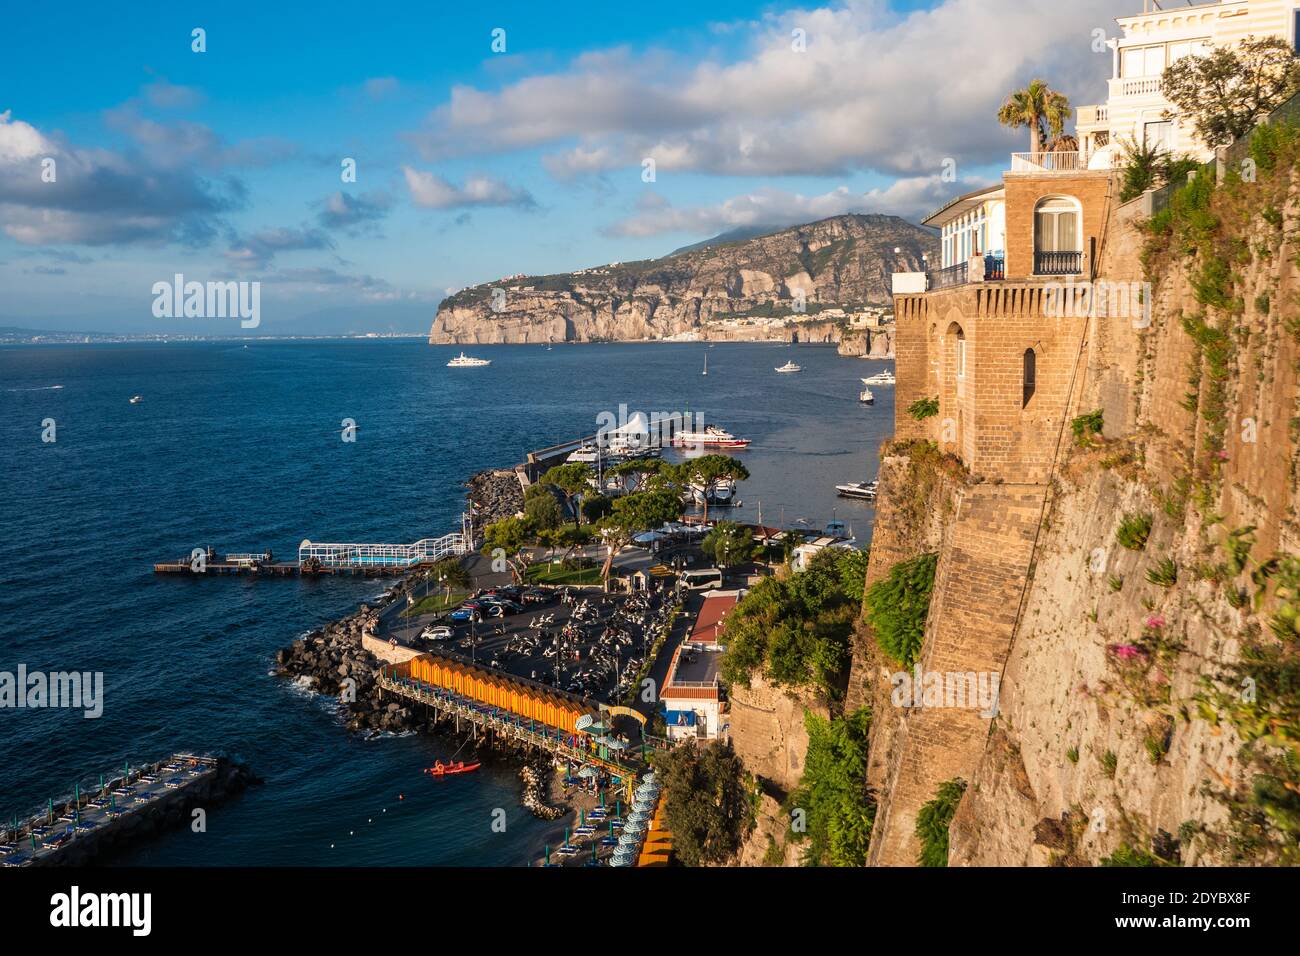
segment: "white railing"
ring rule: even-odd
[[[314,560],[324,567],[407,567],[424,562],[433,562],[449,556],[462,555],[472,549],[472,543],[464,533],[454,532],[439,538],[426,538],[411,544],[357,543],[315,543],[305,540],[299,547],[299,566]]]
[[[1162,84],[1160,76],[1125,79],[1114,79],[1110,81],[1110,92],[1111,98],[1117,96],[1156,96],[1162,94]]]
[[[1108,123],[1108,107],[1104,105],[1078,107],[1076,125],[1081,128],[1099,123]]]
[[[1012,153],[1011,172],[1074,172],[1098,167],[1093,165],[1097,155],[1071,151],[1052,152],[1048,151]],[[1106,164],[1101,168],[1109,168],[1115,164],[1115,156],[1109,153],[1109,158],[1100,161]]]

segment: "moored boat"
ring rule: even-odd
[[[800,366],[792,361],[788,361],[783,366],[775,368],[775,371],[779,373],[794,373],[802,371]]]
[[[837,494],[842,497],[866,500],[873,500],[877,497],[878,480],[874,479],[869,482],[853,482],[835,486]]]

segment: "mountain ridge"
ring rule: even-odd
[[[649,340],[688,336],[737,338],[736,327],[751,326],[757,338],[798,338],[798,325],[815,324],[817,313],[836,306],[847,310],[890,302],[890,273],[922,269],[922,255],[934,256],[938,247],[937,233],[898,217],[881,214],[845,214],[746,238],[724,239],[726,234],[656,259],[614,263],[546,276],[514,276],[460,290],[441,302],[429,336],[430,344],[466,344]],[[822,329],[811,337],[834,342],[830,329]],[[730,331],[721,334],[721,323],[733,322]]]

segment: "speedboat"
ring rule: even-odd
[[[892,371],[886,370],[868,377],[864,377],[860,379],[864,385],[891,386],[896,384],[896,378]]]
[[[461,368],[462,367],[479,367],[491,365],[491,360],[467,356],[463,351],[460,355],[452,359],[447,363],[447,367]]]
[[[143,399],[141,395],[134,395],[129,399],[129,403],[134,405],[141,403]]]
[[[675,433],[670,440],[672,445],[688,445],[722,447],[745,447],[751,444],[751,440],[736,437],[732,433],[713,425],[708,425],[701,431],[683,431]]]
[[[449,762],[445,764],[441,761],[436,761],[433,767],[425,768],[423,772],[431,776],[441,777],[466,773],[476,770],[482,765],[478,761],[466,764],[464,760],[453,763]]]
[[[794,373],[802,371],[800,366],[792,361],[788,361],[783,366],[775,368],[775,371],[779,373]]]
[[[869,387],[864,387],[859,394],[859,403],[870,405],[874,404],[874,396]]]
[[[707,499],[707,503],[711,505],[727,505],[733,500],[736,490],[736,484],[734,480],[724,479],[714,483],[712,487],[707,490],[700,484],[694,483],[689,486],[689,494],[696,505],[703,505]]]
[[[866,500],[873,500],[877,497],[878,480],[874,479],[868,483],[856,482],[848,483],[835,486],[837,495],[848,498],[854,498]]]

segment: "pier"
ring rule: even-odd
[[[609,736],[592,736],[583,729],[603,716],[629,713],[628,708],[612,708],[515,676],[429,653],[380,670],[376,678],[382,692],[429,707],[454,720],[458,731],[463,722],[490,736],[542,751],[580,766],[592,766],[608,773],[617,781],[633,781],[646,766],[639,754]],[[643,747],[658,745],[643,737]]]
[[[64,801],[50,800],[44,814],[22,820],[15,818],[5,826],[0,847],[0,866],[83,865],[107,850],[125,846],[167,826],[189,819],[187,814],[194,806],[206,806],[248,783],[248,771],[222,758],[178,752],[168,759],[133,769],[126,765],[110,777],[101,776],[98,787],[83,790],[76,784],[72,796]]]
[[[229,553],[219,558],[213,548],[195,548],[189,557],[153,564],[154,573],[196,576],[263,575],[277,577],[308,575],[389,575],[431,565],[447,557],[463,555],[474,550],[474,539],[468,516],[462,516],[462,530],[436,538],[424,538],[410,544],[368,543],[316,543],[306,538],[299,544],[297,561],[274,561],[272,552],[254,553]]]

